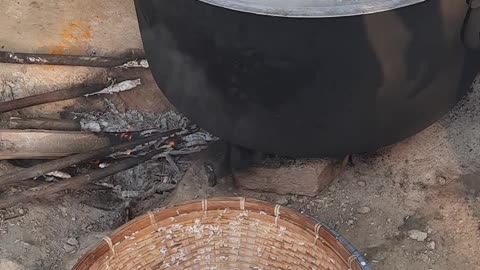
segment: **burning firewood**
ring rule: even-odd
[[[113,146],[106,147],[96,150],[74,155],[40,164],[29,168],[11,172],[0,177],[0,185],[4,186],[9,185],[29,179],[41,176],[70,166],[88,161],[97,158],[103,158],[111,154],[133,148],[137,146],[149,143],[153,141],[162,142],[190,134],[198,131],[196,127],[188,127],[190,128],[174,130],[168,132],[156,134],[148,137],[139,139],[129,142]]]
[[[44,185],[40,187],[22,192],[11,197],[0,200],[0,209],[6,208],[17,205],[20,203],[25,202],[37,198],[47,197],[47,196],[69,189],[75,189],[89,183],[112,175],[134,167],[149,160],[164,150],[155,150],[141,157],[136,157],[124,160],[104,169],[97,170],[87,174],[64,180],[58,183]]]
[[[147,138],[125,144],[88,153],[78,155],[42,164],[0,177],[0,184],[7,185],[45,174],[50,171],[56,170],[94,158],[101,155],[105,155],[112,152],[115,152],[142,144],[147,144],[144,148],[137,149],[130,158],[124,159],[105,168],[94,171],[81,176],[77,176],[54,184],[47,184],[14,195],[0,200],[0,209],[7,208],[33,199],[46,197],[68,189],[77,189],[87,184],[129,169],[153,159],[155,159],[169,155],[177,155],[193,153],[205,149],[205,144],[197,145],[191,145],[185,138],[189,135],[198,132],[197,127],[189,127],[184,129],[167,132],[168,133],[157,134]],[[170,143],[173,141],[177,142],[174,144]],[[154,141],[156,143],[147,143]]]
[[[107,136],[88,132],[68,131],[38,130],[13,130],[0,130],[0,160],[15,159],[49,159],[63,157],[77,153],[81,153],[109,146],[113,140]]]

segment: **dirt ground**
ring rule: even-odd
[[[480,150],[480,121],[480,84],[474,84],[474,90],[449,115],[417,135],[397,144],[368,155],[353,155],[353,161],[329,188],[315,198],[296,196],[289,196],[233,190],[229,182],[214,189],[200,185],[202,176],[185,176],[186,187],[180,187],[179,201],[200,197],[232,195],[251,197],[285,205],[324,222],[341,233],[361,251],[371,263],[373,269],[404,270],[417,270],[478,269],[480,259],[476,255],[480,249]],[[424,237],[416,237],[419,233]]]
[[[290,195],[285,196],[236,190],[229,177],[214,188],[205,186],[204,175],[193,166],[182,181],[183,185],[175,192],[150,198],[145,205],[152,209],[164,206],[166,202],[225,195],[252,197],[282,204],[325,222],[337,230],[365,254],[374,269],[387,270],[424,270],[479,269],[480,231],[480,84],[476,83],[472,93],[447,116],[414,137],[370,155],[354,155],[353,161],[329,188],[314,198]],[[70,191],[60,198],[44,200],[0,211],[0,269],[55,270],[70,269],[89,248],[127,220],[125,203],[109,190]],[[141,49],[142,45],[138,31],[133,4],[130,0],[105,1],[99,0],[45,1],[12,1],[0,0],[0,47],[5,51],[116,55],[131,49]],[[96,71],[84,68],[46,68],[0,65],[0,99],[18,97],[81,81]],[[110,97],[113,102],[126,110],[141,109],[148,111],[165,111],[169,106],[156,87],[149,84],[133,96],[129,93]],[[67,108],[102,109],[102,101],[80,99],[20,111],[20,115],[37,116],[57,116]],[[8,162],[0,162],[0,175],[14,168]],[[139,176],[133,172],[130,180],[134,182]]]
[[[215,196],[245,196],[283,204],[324,222],[337,230],[365,254],[374,269],[423,270],[476,269],[480,262],[477,255],[480,248],[480,141],[480,84],[454,111],[437,123],[415,136],[395,145],[369,155],[354,155],[353,161],[329,188],[314,198],[298,196],[286,196],[237,190],[228,176],[214,188],[206,186],[205,173],[193,165],[185,176],[176,192],[151,198],[146,203],[147,207],[136,214],[172,203]],[[89,248],[127,220],[125,204],[109,190],[72,191],[60,198],[45,200],[16,207],[0,212],[0,265],[12,270],[12,262],[22,269],[70,269],[74,264]],[[425,234],[424,239],[413,240],[412,229]],[[0,174],[11,169],[11,164],[0,163]],[[130,181],[135,182],[140,176],[132,172]]]

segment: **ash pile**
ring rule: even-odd
[[[97,184],[106,187],[111,188],[114,193],[127,207],[134,206],[135,210],[132,214],[137,216],[137,212],[144,212],[151,204],[160,205],[163,200],[167,198],[177,185],[193,162],[194,154],[207,148],[208,144],[217,139],[206,132],[194,129],[196,131],[181,138],[186,142],[180,148],[170,149],[152,159],[133,168],[118,173],[108,178],[101,180]],[[75,114],[75,117],[79,118],[82,128],[94,132],[123,134],[127,140],[131,139],[128,134],[139,132],[141,137],[150,136],[158,132],[165,133],[174,130],[184,131],[191,128],[189,120],[176,112],[158,113],[151,113],[132,111],[122,113],[117,110],[113,104],[109,103],[109,112],[94,112]],[[105,168],[110,165],[107,160],[103,162],[97,161],[99,168]],[[129,153],[121,152],[114,155],[116,159]]]

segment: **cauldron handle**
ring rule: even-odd
[[[464,43],[467,48],[472,49],[480,49],[480,0],[468,0],[467,2],[470,6],[466,17],[462,33],[462,38]]]

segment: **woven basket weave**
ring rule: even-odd
[[[254,270],[280,269],[353,270],[363,270],[370,269],[357,251],[340,236],[323,225],[279,205],[275,206],[264,202],[239,198],[219,198],[188,203],[175,207],[152,212],[127,224],[108,237],[79,261],[73,270],[129,270],[140,269],[153,270],[162,269],[225,270],[245,269]]]

